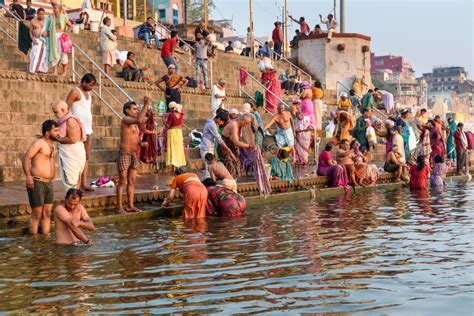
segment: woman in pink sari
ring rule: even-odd
[[[346,168],[343,166],[338,164],[333,158],[331,154],[333,147],[333,143],[328,143],[325,147],[323,152],[319,155],[318,162],[317,175],[322,176],[327,176],[329,179],[329,186],[334,187],[343,187],[347,190],[349,183]]]
[[[436,122],[433,120],[429,120],[427,124],[427,126],[430,132],[430,143],[431,145],[430,164],[432,168],[434,165],[434,158],[439,155],[444,158],[446,157],[446,149],[440,129],[437,126]]]
[[[277,77],[277,73],[271,64],[265,64],[265,68],[262,72],[262,80],[261,78],[262,84],[269,90],[265,90],[265,108],[272,113],[275,113],[278,105],[281,99],[281,85]]]
[[[303,115],[309,117],[312,128],[316,127],[316,120],[313,101],[312,102],[313,96],[311,86],[307,81],[304,81],[301,85],[301,89],[303,90],[300,98],[301,98],[302,102],[301,103],[301,111]]]

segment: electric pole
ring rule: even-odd
[[[345,33],[345,0],[340,0],[340,33]]]
[[[284,44],[285,42],[284,51],[284,55],[287,59],[289,56],[288,54],[289,50],[289,45],[288,22],[288,0],[285,0],[284,5]]]
[[[250,53],[253,59],[255,55],[254,52],[254,38],[253,19],[253,9],[252,0],[249,0],[249,10],[250,26],[249,24],[250,30],[250,43],[246,44],[249,45],[250,45]]]
[[[207,0],[203,0],[204,17],[204,25],[207,30],[208,20],[208,15],[207,4]]]

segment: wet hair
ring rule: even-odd
[[[106,16],[103,20],[103,24],[105,25],[107,20],[110,20],[110,18]]]
[[[132,55],[133,55],[135,54],[131,51],[130,50],[127,54],[127,59]]]
[[[354,139],[350,142],[350,148],[353,149],[357,141],[358,140]]]
[[[176,30],[172,30],[174,31],[171,31],[170,36],[170,38],[173,38],[177,36],[178,32]]]
[[[214,155],[211,153],[206,153],[205,157],[204,157],[205,159],[208,163],[214,161],[215,159]]]
[[[174,172],[175,176],[178,176],[185,173],[186,171],[185,172],[184,168],[176,168],[175,173]]]
[[[443,156],[439,155],[436,155],[434,159],[434,162],[437,163],[444,163],[444,159]]]
[[[331,143],[327,143],[324,148],[324,151],[328,151],[328,152],[332,151],[333,148],[333,144]]]
[[[70,198],[79,198],[80,201],[82,198],[83,192],[81,190],[73,188],[70,188],[66,193],[65,199],[68,200]]]
[[[49,132],[54,128],[59,126],[57,122],[58,121],[52,120],[46,120],[42,125],[42,133],[43,137],[47,132]]]
[[[346,139],[342,139],[344,140],[341,140],[339,145],[348,144],[349,144],[349,141]]]
[[[37,10],[37,14],[41,12],[45,13],[45,9],[44,8],[40,8]]]
[[[123,106],[123,112],[126,116],[127,115],[126,111],[131,109],[132,106],[137,104],[133,101],[128,101],[130,102],[126,102]]]
[[[418,155],[416,162],[416,166],[418,171],[422,170],[425,166],[425,157],[421,155],[419,157]]]
[[[217,182],[210,178],[207,178],[202,181],[202,184],[206,187],[216,186],[217,184]]]
[[[84,82],[88,83],[92,83],[92,82],[96,83],[97,81],[95,76],[91,73],[88,73],[84,75],[81,79],[81,83],[85,83]]]
[[[229,114],[226,110],[222,109],[218,109],[216,112],[216,114],[215,119],[219,119],[225,122],[227,122],[229,119]],[[222,111],[219,111],[220,110]]]

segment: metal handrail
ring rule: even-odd
[[[171,32],[172,31],[163,24],[159,21],[155,21],[159,26],[170,34]],[[180,37],[178,41],[182,43],[190,49],[190,51],[194,51],[194,47],[193,47],[182,39]],[[161,32],[160,33],[162,36]]]
[[[100,73],[100,78],[103,74],[129,101],[133,101],[133,100],[122,87],[97,64],[85,51],[76,44],[73,44],[72,53],[72,78],[75,82],[75,77],[80,75],[75,66],[76,64],[78,65],[87,72],[91,72],[74,56],[76,51],[80,52]],[[122,117],[118,112],[114,110],[112,106],[102,97],[101,93],[102,88],[114,98],[117,103],[122,104],[112,92],[103,85],[99,79],[99,92],[94,90],[93,92],[117,117],[121,119]],[[15,16],[9,9],[3,8],[10,16],[14,18],[17,22],[22,23],[22,21]],[[9,38],[16,42],[17,42],[17,39],[13,38],[7,31],[0,27],[0,29],[3,33],[7,34]],[[7,25],[11,28],[16,32],[17,30],[12,24],[7,21],[5,21]]]
[[[289,110],[290,106],[278,96],[271,91],[266,87],[259,81],[247,71],[243,68],[239,68],[242,70],[246,73],[248,77],[249,77],[254,81],[261,87],[265,90],[263,91],[267,91],[275,97],[283,104],[284,104]],[[242,87],[239,80],[239,91],[243,91]]]
[[[336,98],[339,98],[338,87],[338,86],[342,86],[343,87],[349,92],[350,89],[344,84],[340,81],[337,81],[336,84]],[[379,114],[382,118],[387,119],[388,117],[389,116],[385,113],[376,108],[373,108],[375,109],[371,109],[376,113]],[[357,94],[355,95],[359,97],[360,98],[362,98],[363,97]]]
[[[76,44],[73,44],[73,48],[81,53],[88,61],[92,63],[94,67],[114,85],[128,100],[129,101],[134,101],[133,99],[110,75],[105,72],[103,68],[99,65],[81,48]]]
[[[309,80],[312,81],[312,75],[305,71],[301,68],[287,59],[286,57],[281,54],[278,53],[272,49],[271,48],[271,52],[280,57],[280,60],[284,61],[290,64],[290,68],[291,66],[297,69],[304,74],[309,77]],[[264,45],[262,42],[257,39],[255,39],[255,41],[262,45]]]

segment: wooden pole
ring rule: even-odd
[[[208,22],[208,15],[207,4],[207,0],[203,0],[204,17],[204,25],[207,30]]]
[[[147,19],[147,0],[143,0],[144,2],[144,21],[148,20]]]
[[[249,12],[250,26],[249,24],[250,30],[250,45],[249,43],[251,50],[250,48],[250,52],[252,59],[255,57],[254,48],[254,37],[253,18],[253,5],[252,0],[249,0]]]

